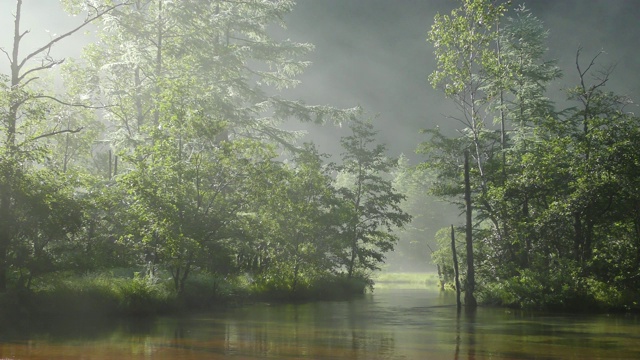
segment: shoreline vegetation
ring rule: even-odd
[[[34,320],[40,318],[72,315],[98,317],[149,317],[212,310],[228,307],[247,305],[258,302],[277,302],[290,303],[327,300],[346,300],[359,296],[372,289],[372,280],[364,276],[354,276],[350,278],[340,275],[328,276],[307,284],[299,284],[295,290],[285,286],[281,287],[271,286],[247,274],[226,277],[210,274],[193,274],[186,283],[184,290],[178,294],[173,287],[173,281],[168,273],[160,271],[153,275],[128,268],[79,275],[66,273],[51,274],[34,281],[30,289],[12,289],[4,293],[0,293],[0,322],[19,320]]]
[[[208,274],[197,274],[190,278],[181,294],[176,293],[169,275],[160,271],[154,275],[146,274],[130,267],[81,275],[65,273],[52,274],[35,280],[30,289],[13,289],[0,295],[0,322],[6,323],[39,321],[44,319],[73,316],[89,318],[152,318],[157,316],[187,314],[199,311],[210,311],[265,302],[288,303],[349,300],[375,290],[392,288],[429,289],[451,292],[456,291],[452,283],[445,281],[444,290],[440,289],[440,279],[436,273],[403,273],[380,272],[369,277],[363,275],[349,279],[345,276],[334,275],[294,289],[268,286],[247,274],[224,277]],[[479,293],[479,305],[486,307],[498,307],[557,312],[573,312],[577,313],[592,312],[602,313],[611,312],[623,312],[638,313],[640,307],[616,306],[612,299],[589,297],[585,294],[576,294],[574,305],[541,307],[514,301],[509,302],[504,289],[501,293],[495,290]],[[587,305],[578,306],[580,301]]]
[[[587,279],[583,279],[573,284],[568,283],[555,284],[557,289],[546,289],[553,284],[536,283],[534,279],[530,279],[528,283],[524,281],[496,281],[482,286],[481,290],[477,292],[478,298],[478,304],[482,307],[496,307],[500,308],[550,312],[555,313],[640,313],[640,305],[632,299],[637,298],[637,293],[633,292],[624,293],[604,284]],[[436,273],[380,272],[371,277],[375,284],[373,289],[399,288],[427,288],[455,294],[455,286],[454,281],[449,272],[440,275]]]

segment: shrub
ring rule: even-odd
[[[350,278],[343,275],[334,275],[321,278],[312,284],[311,289],[312,296],[317,299],[334,300],[351,298],[355,295],[363,295],[367,290],[372,291],[374,283],[367,275],[358,274]]]
[[[174,301],[175,297],[167,285],[160,282],[155,277],[147,276],[142,276],[137,272],[132,279],[121,279],[113,289],[119,294],[119,305],[121,312],[132,315],[140,316],[149,315],[166,312],[172,307],[171,305]]]
[[[115,277],[110,274],[99,273],[81,276],[66,274],[51,275],[38,281],[29,297],[31,312],[45,315],[68,314],[80,314],[84,316],[102,316],[122,314],[131,315],[149,315],[169,311],[174,297],[166,283],[161,282],[156,279],[136,273],[132,278]]]
[[[193,274],[190,276],[185,284],[184,291],[180,296],[181,306],[190,309],[198,309],[209,308],[223,302],[225,297],[230,295],[222,293],[221,288],[229,288],[223,285],[224,279],[218,276],[206,273],[200,273],[198,274]]]

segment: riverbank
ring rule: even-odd
[[[524,281],[520,279],[512,279],[505,281],[486,282],[477,288],[476,296],[480,306],[496,308],[543,311],[555,313],[640,313],[640,296],[638,291],[621,291],[610,285],[587,279],[570,284],[566,283],[551,285],[542,279]],[[390,289],[397,288],[412,289],[425,288],[437,290],[441,288],[440,279],[436,273],[385,273],[376,273],[372,278],[376,289]],[[447,282],[442,285],[445,293],[455,294],[455,285],[451,282]]]
[[[135,318],[185,314],[192,312],[231,308],[260,302],[279,303],[299,303],[323,300],[346,300],[355,298],[372,289],[374,282],[376,290],[400,289],[428,289],[438,292],[440,285],[437,273],[375,273],[369,278],[363,277],[350,279],[336,275],[325,277],[312,283],[300,282],[295,289],[285,286],[277,286],[257,280],[247,274],[223,277],[210,274],[192,274],[181,293],[176,292],[173,281],[168,273],[158,272],[154,276],[144,275],[134,269],[114,269],[109,271],[81,275],[64,273],[53,274],[33,280],[30,289],[14,289],[0,295],[0,322],[6,323],[52,317],[66,317],[73,316],[97,318]],[[579,306],[557,308],[534,306],[523,306],[522,298],[508,297],[492,288],[477,292],[482,306],[503,308],[541,310],[557,312],[591,313],[638,312],[638,307],[613,307],[591,302],[589,307]],[[453,293],[448,286],[443,294]],[[520,298],[519,302],[509,301]]]
[[[362,277],[347,278],[339,275],[328,276],[310,283],[299,283],[295,289],[288,287],[280,287],[257,281],[248,275],[231,276],[223,277],[210,274],[195,274],[190,277],[181,293],[176,290],[173,282],[168,274],[158,273],[151,276],[141,274],[130,269],[116,269],[106,272],[79,275],[64,273],[51,275],[35,280],[29,289],[12,289],[0,295],[0,321],[55,316],[66,316],[71,315],[101,317],[145,317],[236,306],[248,303],[264,301],[275,302],[300,302],[316,300],[340,300],[352,298],[365,293],[372,285],[371,279]]]

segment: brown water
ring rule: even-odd
[[[451,297],[426,289],[382,289],[360,299],[343,302],[323,302],[293,305],[257,304],[225,311],[181,317],[168,317],[145,321],[117,321],[97,322],[72,320],[43,324],[29,329],[13,330],[11,324],[0,324],[0,359],[640,359],[640,319],[634,315],[547,315],[497,309],[482,308],[473,316],[462,314],[458,317]]]

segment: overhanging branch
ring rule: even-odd
[[[19,147],[31,142],[44,138],[53,136],[66,133],[77,133],[83,130],[84,128],[85,127],[80,127],[76,129],[68,129],[50,132],[50,133],[43,134],[27,140],[20,144]]]
[[[44,45],[37,49],[32,52],[23,58],[19,65],[16,64],[18,68],[22,68],[27,61],[41,53],[49,49],[56,43],[72,35],[94,21],[98,19],[104,15],[117,8],[124,5],[128,5],[128,2],[124,2],[122,3],[110,6],[105,9],[101,11],[96,11],[95,15],[89,17],[81,24],[61,35],[53,39]],[[20,37],[24,36],[25,32]]]
[[[101,105],[99,106],[87,105],[79,103],[69,103],[52,96],[46,95],[36,95],[31,98],[34,99],[48,99],[56,102],[63,105],[68,106],[75,107],[79,107],[87,109],[104,109],[110,107],[115,105]]]

